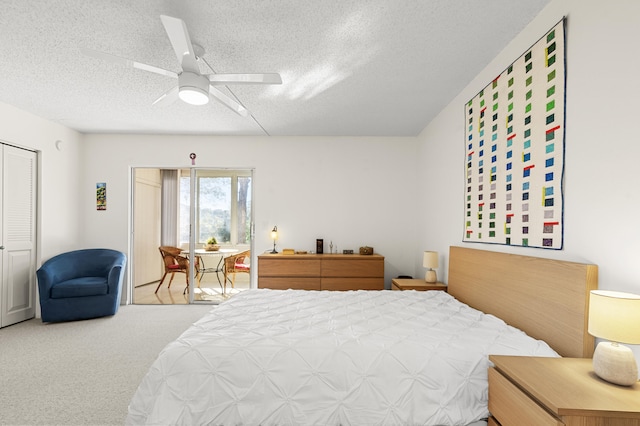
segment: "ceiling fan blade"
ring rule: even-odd
[[[185,23],[180,19],[164,15],[161,15],[161,19],[171,43],[176,54],[177,58],[183,69],[183,71],[188,71],[196,73],[200,73],[195,52]]]
[[[152,105],[157,106],[165,106],[170,104],[178,100],[179,96],[178,97],[179,90],[178,86],[176,86],[163,93],[160,97],[154,101]]]
[[[238,84],[282,84],[282,80],[279,74],[275,73],[268,73],[264,74],[212,74],[207,76],[211,84],[215,85]]]
[[[177,73],[150,65],[134,61],[106,53],[86,48],[81,48],[82,52],[86,55],[111,62],[146,71],[169,77],[175,78],[179,77]]]
[[[237,102],[216,88],[210,85],[209,88],[209,92],[212,97],[233,111],[246,118],[249,114],[248,110],[241,105]]]

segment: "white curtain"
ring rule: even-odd
[[[178,179],[178,170],[161,170],[162,189],[161,190],[161,244],[169,246],[178,247],[178,194],[179,190]]]

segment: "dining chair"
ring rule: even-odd
[[[232,288],[235,288],[234,285],[236,273],[250,273],[250,264],[245,263],[245,259],[250,258],[250,250],[248,250],[229,256],[224,259],[224,289],[226,292],[226,288],[227,278],[231,282]],[[230,279],[227,277],[231,275]]]
[[[176,272],[185,273],[186,281],[186,287],[184,292],[186,292],[189,286],[189,259],[181,255],[181,249],[169,246],[160,246],[159,250],[163,260],[164,268],[164,273],[154,293],[157,293],[169,272],[171,276],[167,287],[170,288],[173,279]],[[197,270],[196,272],[196,279],[197,277]]]

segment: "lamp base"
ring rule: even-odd
[[[630,386],[638,381],[638,371],[636,361],[633,353],[630,348],[616,343],[608,342],[600,342],[597,346],[593,356],[593,364],[594,372],[601,378],[612,383],[624,386]]]
[[[436,271],[431,269],[429,270],[427,270],[425,276],[425,282],[429,283],[433,283],[437,282],[437,278]]]

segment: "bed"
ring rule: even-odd
[[[588,291],[597,287],[597,267],[593,265],[529,257],[451,246],[449,258],[448,292],[380,291],[319,292],[300,290],[249,290],[235,296],[208,313],[163,350],[139,386],[130,404],[126,424],[315,425],[474,424],[487,418],[487,378],[488,354],[589,357],[595,341],[587,332]]]

